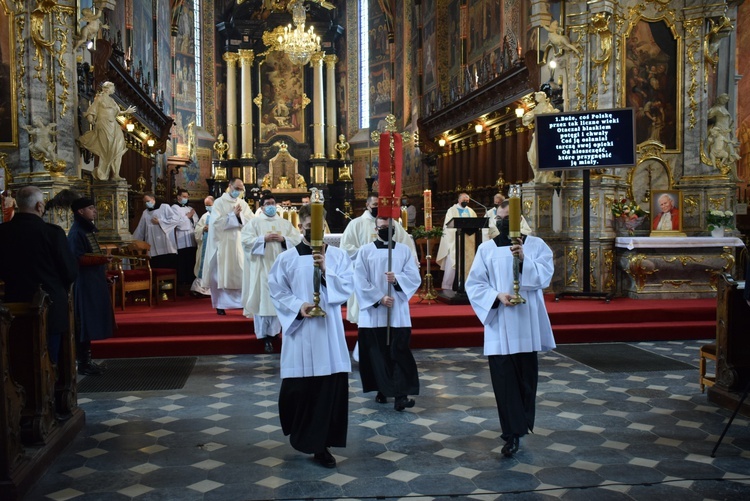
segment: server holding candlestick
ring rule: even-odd
[[[511,187],[510,199],[502,202],[497,210],[496,225],[500,235],[480,245],[466,282],[466,291],[474,311],[484,326],[484,355],[488,356],[491,378],[502,430],[501,438],[506,442],[501,449],[503,456],[510,457],[518,450],[521,437],[533,429],[535,417],[535,403],[538,379],[538,365],[537,352],[550,350],[556,347],[542,292],[550,285],[554,271],[553,252],[542,239],[529,235],[522,237],[520,233],[520,189]],[[510,215],[511,201],[515,198],[518,204]],[[521,288],[526,298],[516,299]]]

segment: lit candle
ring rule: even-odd
[[[313,247],[322,247],[323,241],[323,213],[324,211],[323,204],[319,202],[311,202],[311,243]]]
[[[520,230],[521,222],[521,210],[520,185],[511,185],[508,192],[509,196],[509,236],[512,238],[517,238],[521,236]]]
[[[408,216],[407,209],[404,205],[401,208],[401,224],[405,231],[408,230]]]
[[[428,231],[432,230],[432,215],[431,213],[432,209],[431,194],[431,190],[424,190],[424,221],[425,230]]]
[[[291,223],[294,228],[298,228],[298,213],[297,211],[294,207],[291,211],[290,220]]]

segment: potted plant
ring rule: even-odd
[[[636,228],[640,226],[649,212],[643,209],[636,203],[623,198],[612,203],[611,211],[615,220],[621,223],[627,229],[628,235],[632,236]]]
[[[720,210],[709,210],[706,216],[707,229],[712,233],[712,236],[723,236],[725,228],[734,228],[734,213],[728,210],[724,211]]]

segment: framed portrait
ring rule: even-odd
[[[651,216],[651,231],[650,236],[685,236],[682,232],[682,224],[683,204],[682,195],[679,190],[653,190],[652,193],[650,210]]]
[[[674,26],[666,18],[654,19],[637,16],[630,22],[626,35],[626,41],[623,45],[622,70],[624,77],[622,81],[622,91],[624,106],[634,108],[636,118],[636,145],[648,141],[657,141],[665,146],[665,151],[674,153],[682,150],[682,138],[682,40],[678,35]]]
[[[14,27],[14,18],[12,12],[8,7],[8,0],[0,0],[0,147],[18,147],[18,118],[15,79],[11,70],[15,67],[15,51],[13,31]]]

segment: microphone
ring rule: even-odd
[[[479,205],[484,209],[485,213],[485,216],[488,212],[488,208],[476,200],[470,197],[469,196],[469,200]]]
[[[346,218],[349,220],[351,220],[351,217],[346,213],[342,211],[337,207],[336,206],[335,211],[340,213]]]

